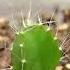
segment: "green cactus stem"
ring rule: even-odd
[[[61,56],[61,53],[59,49],[57,48],[59,47],[57,39],[52,33],[49,28],[50,27],[47,27],[43,25],[36,25],[31,27],[30,27],[25,30],[26,31],[22,31],[18,33],[17,34],[13,45],[12,52],[12,70],[55,70],[55,67],[59,64],[59,60]]]

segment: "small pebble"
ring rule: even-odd
[[[70,64],[66,64],[65,67],[68,69],[70,69]]]
[[[63,68],[63,66],[57,66],[55,70],[62,70]]]

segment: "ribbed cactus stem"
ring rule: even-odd
[[[16,37],[13,45],[12,54],[12,60],[13,70],[55,70],[55,67],[59,64],[59,60],[61,56],[61,53],[58,47],[59,47],[58,40],[57,42],[57,37],[54,36],[51,31],[49,27],[42,25],[34,25],[36,26],[32,26],[28,28],[24,31],[23,31],[16,33]]]

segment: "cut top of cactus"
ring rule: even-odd
[[[43,25],[40,26],[36,25],[38,26],[33,26],[27,29],[25,30],[27,31],[23,31],[18,34],[17,35],[15,39],[12,51],[12,60],[13,70],[55,70],[55,67],[59,64],[59,60],[61,56],[61,53],[59,49],[58,50],[59,45],[57,39],[51,32],[48,28],[49,27],[45,28],[47,27]]]

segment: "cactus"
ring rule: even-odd
[[[24,30],[26,31],[22,31],[16,34],[16,36],[12,49],[12,70],[55,70],[55,67],[59,64],[59,60],[61,56],[61,53],[59,49],[58,48],[59,45],[56,37],[54,37],[54,36],[49,28],[50,27],[47,27],[43,25],[35,25],[30,27],[26,29]]]

